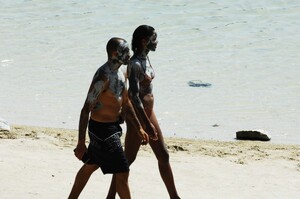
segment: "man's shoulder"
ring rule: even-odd
[[[106,63],[103,64],[103,65],[99,67],[97,71],[101,72],[102,73],[106,73],[108,68],[109,68],[108,64]]]
[[[106,64],[105,64],[101,66],[97,69],[97,70],[94,77],[94,81],[97,80],[95,81],[102,80],[106,80],[107,78],[108,72],[107,68],[108,68]]]

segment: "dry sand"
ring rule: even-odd
[[[209,198],[216,199],[253,199],[284,198],[293,199],[300,198],[300,145],[281,145],[268,142],[239,141],[225,142],[181,139],[175,138],[166,138],[177,188],[182,199],[205,199]],[[58,199],[67,198],[76,174],[82,163],[75,158],[73,152],[77,139],[77,130],[71,130],[23,126],[12,125],[11,132],[0,132],[0,199],[10,198],[47,199]],[[142,146],[137,159],[131,167],[129,182],[133,199],[165,199],[169,198],[165,187],[160,177],[156,160],[149,146]],[[79,198],[105,198],[110,183],[111,175],[103,175],[99,169],[93,175]]]

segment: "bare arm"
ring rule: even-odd
[[[103,90],[104,89],[104,85],[105,79],[100,77],[99,71],[97,71],[90,86],[84,105],[81,111],[79,123],[78,140],[77,146],[75,152],[76,157],[80,159],[81,159],[83,155],[86,150],[85,142],[86,136],[86,131],[88,123],[89,116],[91,111],[93,110],[96,103],[98,97]]]
[[[128,93],[126,88],[123,93],[123,108],[127,119],[131,121],[142,140],[142,144],[146,144],[149,142],[149,138],[147,133],[144,130],[138,118],[130,101],[128,97]]]
[[[140,64],[138,63],[133,63],[131,66],[131,70],[129,76],[129,94],[133,107],[137,114],[143,122],[144,125],[145,123],[145,128],[151,138],[152,139],[156,140],[157,138],[157,134],[155,128],[152,124],[149,118],[146,113],[141,99],[139,94],[140,92],[139,78],[138,78],[141,73],[142,73]]]

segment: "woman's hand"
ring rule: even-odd
[[[142,140],[141,144],[143,145],[147,145],[149,142],[149,137],[147,133],[145,132],[143,128],[140,128],[139,132],[139,136],[140,136]]]
[[[150,128],[149,125],[147,129],[146,127],[146,130],[150,138],[150,139],[154,140],[158,140],[157,132],[155,127],[151,122],[150,124]]]

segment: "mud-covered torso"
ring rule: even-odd
[[[125,89],[125,78],[124,73],[120,70],[114,71],[108,70],[110,69],[103,67],[105,68],[100,68],[97,72],[101,73],[98,75],[105,77],[105,81],[99,81],[98,83],[100,87],[102,82],[103,89],[102,94],[97,97],[96,102],[91,112],[91,117],[97,121],[106,122],[112,122],[118,120],[121,110],[123,99],[123,93]]]
[[[147,59],[135,57],[135,58],[131,60],[129,65],[128,68],[128,75],[130,75],[132,66],[133,67],[135,67],[135,75],[139,81],[139,93],[142,97],[148,94],[152,94],[152,80],[154,79],[155,75],[154,69],[153,69],[151,65]]]

